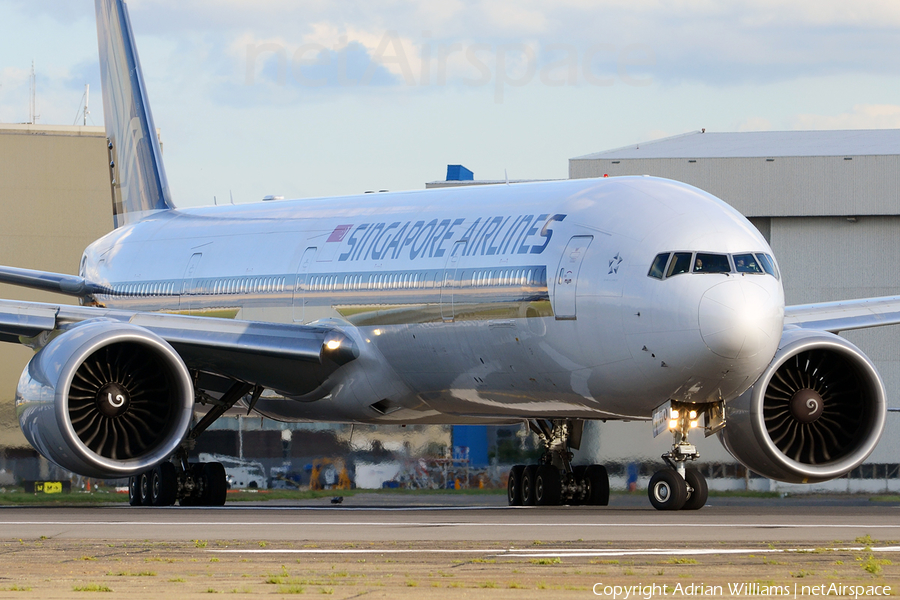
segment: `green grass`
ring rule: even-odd
[[[104,491],[88,493],[78,492],[54,494],[39,494],[27,493],[19,489],[0,493],[0,505],[69,505],[94,504],[114,502],[128,502],[128,494],[120,494],[113,491]]]
[[[100,584],[87,584],[83,586],[74,586],[72,591],[81,592],[110,592],[114,591],[107,586]]]
[[[546,565],[561,564],[562,562],[558,556],[554,558],[546,558],[532,559],[529,561],[531,564],[542,565]]]
[[[688,565],[693,565],[698,564],[697,560],[692,558],[674,557],[667,560],[661,562],[660,564],[665,564]]]
[[[306,500],[339,496],[350,497],[357,494],[400,495],[446,495],[482,496],[503,495],[507,493],[505,489],[416,490],[410,489],[385,489],[373,490],[365,489],[308,491],[280,490],[261,490],[253,492],[239,491],[228,494],[227,502],[279,500]],[[0,493],[0,505],[57,505],[62,506],[73,505],[113,503],[126,503],[129,495],[111,490],[102,490],[89,493],[78,492],[55,494],[39,494],[27,493],[20,489]]]
[[[900,502],[900,495],[879,495],[877,496],[873,496],[869,498],[869,501],[874,502]]]

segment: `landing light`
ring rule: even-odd
[[[325,345],[326,349],[330,351],[334,351],[340,348],[341,344],[340,340],[333,339],[328,341],[327,341]]]
[[[697,420],[692,420],[690,423],[690,427],[693,428],[697,428],[699,425],[699,421]]]
[[[676,429],[678,426],[678,420],[676,419],[670,419],[669,424],[669,429]]]
[[[671,412],[670,418],[673,419],[677,419],[679,416],[678,410],[676,409],[672,409]]]
[[[373,331],[373,335],[378,336],[379,336],[384,332],[380,329],[376,329],[374,330]]]
[[[689,413],[689,418],[692,419],[692,420],[697,418],[697,413],[695,410],[691,410]]]

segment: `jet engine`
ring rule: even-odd
[[[177,449],[189,430],[194,402],[192,381],[184,362],[169,344],[147,329],[129,324],[105,320],[92,320],[77,325],[54,338],[32,358],[20,378],[16,396],[16,406],[21,428],[28,441],[47,459],[66,469],[85,476],[103,478],[120,478],[144,472],[168,458]]]
[[[754,385],[741,396],[726,405],[726,426],[719,434],[720,439],[730,453],[745,466],[762,476],[790,483],[815,483],[836,478],[852,470],[868,457],[881,437],[885,422],[886,404],[883,382],[871,361],[853,344],[832,333],[794,330],[785,332],[774,359]]]

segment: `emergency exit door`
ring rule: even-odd
[[[192,300],[196,293],[195,284],[197,269],[202,257],[202,253],[194,253],[191,257],[185,270],[182,281],[182,285],[180,297],[180,310],[184,311],[189,315],[192,308],[196,308],[193,304]]]
[[[317,247],[309,247],[304,252],[299,265],[295,282],[292,302],[293,308],[293,321],[299,323],[304,321],[305,315],[305,304],[307,300],[305,292],[308,286],[309,271],[316,254]]]
[[[442,320],[445,322],[451,322],[455,319],[454,292],[459,289],[460,259],[464,256],[467,246],[467,240],[460,240],[455,243],[446,262],[442,278],[441,291],[441,306]],[[456,301],[459,302],[458,291]]]
[[[578,278],[582,263],[587,250],[593,240],[593,236],[575,236],[570,239],[562,256],[555,276],[555,304],[554,308],[556,319],[561,320],[567,319],[572,320],[576,319],[576,297]]]

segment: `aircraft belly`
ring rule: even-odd
[[[494,320],[486,324],[456,323],[410,326],[406,328],[382,328],[377,342],[379,349],[404,381],[429,407],[444,414],[458,416],[580,416],[586,418],[610,418],[643,416],[646,411],[635,412],[633,407],[624,401],[611,412],[607,404],[605,391],[589,384],[597,365],[587,364],[586,356],[597,356],[583,352],[572,341],[577,328],[574,321],[556,322],[549,334],[547,326],[553,319]],[[565,331],[559,329],[560,324],[565,324]]]

